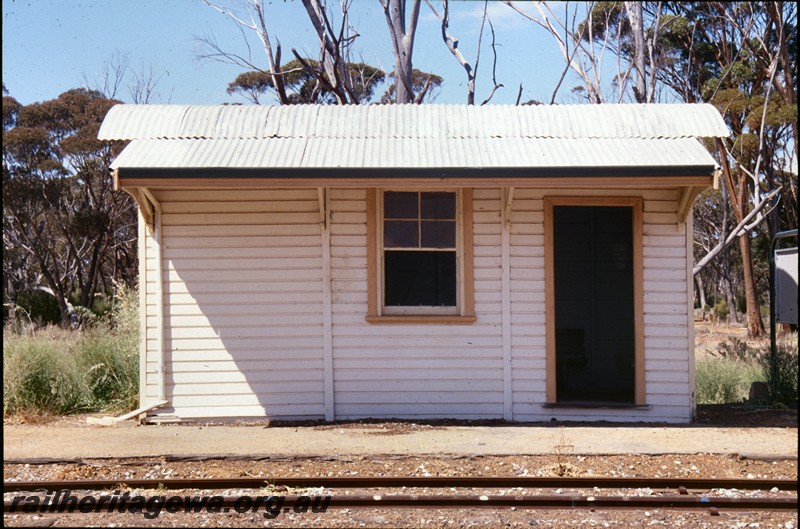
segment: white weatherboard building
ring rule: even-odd
[[[503,106],[224,106],[118,105],[109,112],[98,134],[103,140],[132,140],[112,165],[116,184],[134,197],[140,207],[141,361],[141,403],[153,420],[229,418],[338,419],[373,417],[541,420],[691,421],[695,409],[694,380],[691,205],[699,192],[713,184],[716,162],[698,139],[729,135],[719,112],[707,105]]]

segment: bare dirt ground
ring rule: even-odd
[[[710,321],[695,321],[695,351],[698,358],[702,357],[717,350],[720,343],[734,339],[740,340],[747,343],[751,347],[755,349],[759,349],[769,345],[769,336],[754,339],[747,336],[747,329],[741,325],[730,325],[723,323],[717,323]]]

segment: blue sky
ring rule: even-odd
[[[229,50],[245,54],[247,49],[241,34],[226,17],[197,0],[3,0],[2,79],[11,96],[26,104],[52,99],[70,88],[88,86],[96,88],[103,68],[115,55],[126,57],[130,73],[152,70],[158,78],[157,93],[152,103],[207,104],[246,102],[242,98],[226,94],[226,85],[244,70],[238,66],[197,60],[197,37],[210,32]],[[564,64],[554,40],[539,28],[499,2],[490,2],[490,16],[495,27],[498,55],[497,80],[505,85],[492,99],[493,104],[514,104],[519,87],[523,83],[523,99],[549,100]],[[466,74],[442,42],[439,22],[423,2],[414,54],[414,67],[442,75],[445,81],[436,103],[462,103],[466,101]],[[393,68],[391,45],[379,0],[354,0],[351,12],[352,23],[360,33],[355,49],[357,58],[387,71]],[[301,2],[274,0],[267,5],[271,35],[282,43],[285,63],[292,47],[309,56],[316,56],[316,40]],[[483,1],[455,1],[451,3],[450,32],[460,39],[460,48],[469,61],[474,60]],[[491,88],[491,38],[488,32],[484,35],[475,101],[485,100]],[[570,76],[557,97],[558,102],[578,102],[569,89],[578,83]],[[252,56],[266,69],[266,62],[257,42],[251,35]],[[116,96],[125,101],[132,99],[124,87]]]

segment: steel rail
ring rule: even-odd
[[[333,495],[325,504],[325,508],[495,508],[565,509],[622,509],[629,510],[662,508],[686,510],[708,509],[715,512],[721,509],[730,510],[760,510],[797,511],[798,503],[797,498],[740,498],[697,496],[594,496],[572,495],[427,495]],[[85,512],[79,509],[71,511],[59,509],[56,505],[40,506],[29,508],[4,500],[4,513],[22,513],[26,514],[49,513],[61,514],[66,513],[87,514],[95,511],[94,504]],[[288,513],[295,505],[308,505],[308,497],[298,496],[284,496],[280,506]],[[240,496],[224,496],[218,507],[223,507],[223,512],[228,512],[242,505]],[[157,501],[163,505],[166,501],[165,496],[159,496]],[[254,509],[248,508],[234,512],[258,512]],[[174,512],[187,512],[182,507]]]
[[[112,489],[123,484],[129,488],[144,489],[159,488],[169,490],[196,489],[227,489],[231,488],[254,489],[271,486],[282,486],[294,488],[304,488],[321,487],[329,489],[344,488],[389,488],[393,487],[426,488],[569,488],[638,489],[642,488],[707,490],[713,489],[766,490],[777,488],[784,491],[798,491],[798,481],[781,479],[702,478],[588,477],[430,477],[400,476],[387,477],[346,476],[342,477],[247,477],[225,478],[180,478],[67,480],[39,481],[4,481],[4,492],[75,490],[101,490]]]

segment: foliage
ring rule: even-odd
[[[735,269],[725,262],[717,272],[725,283],[730,305],[735,308],[735,295],[731,292],[734,274],[741,276],[746,299],[748,330],[751,336],[763,335],[764,328],[759,308],[759,294],[766,295],[765,275],[758,272],[751,244],[771,232],[797,226],[797,178],[784,170],[787,160],[797,156],[796,57],[796,4],[789,2],[689,2],[664,4],[666,11],[658,41],[661,67],[656,73],[660,81],[686,102],[704,102],[713,104],[719,109],[732,133],[721,156],[728,157],[731,169],[722,181],[727,194],[724,202],[732,204],[732,223],[739,223],[767,193],[782,185],[782,199],[769,214],[770,221],[766,227],[756,228],[739,240],[741,269]],[[719,240],[724,240],[727,227],[723,221]],[[718,218],[726,218],[728,205],[719,205],[726,210]],[[730,256],[722,254],[721,259],[729,261]]]
[[[4,414],[27,413],[63,414],[95,411],[122,412],[134,409],[138,401],[139,368],[138,353],[138,325],[136,291],[119,287],[110,318],[100,321],[94,326],[81,330],[67,330],[52,326],[42,328],[28,327],[25,332],[6,327],[3,338],[3,374]]]
[[[745,341],[732,336],[720,343],[716,352],[710,354],[723,358],[725,358],[740,362],[752,362],[757,356],[757,351],[753,348]]]
[[[763,374],[758,364],[754,362],[744,362],[733,358],[709,356],[696,361],[696,399],[698,404],[714,404],[744,402],[749,397],[749,389],[753,381],[764,381]]]
[[[111,289],[114,281],[132,284],[136,274],[136,211],[132,198],[124,192],[115,190],[107,168],[123,146],[97,140],[98,127],[107,112],[116,102],[93,90],[73,89],[50,101],[23,106],[10,96],[3,97],[3,276],[3,299],[13,316],[15,305],[25,305],[37,291],[48,292],[57,303],[62,324],[69,325],[77,322],[76,304],[91,310],[97,296]]]
[[[713,310],[714,315],[720,320],[727,320],[730,313],[730,310],[725,300],[720,300],[714,305]]]
[[[329,87],[319,81],[316,73],[321,69],[319,62],[305,57],[304,61],[310,68],[306,67],[297,59],[288,62],[281,69],[284,86],[287,92],[287,104],[334,104],[337,99]],[[227,92],[230,94],[239,93],[256,104],[260,104],[260,97],[264,94],[270,92],[274,94],[276,88],[271,74],[263,71],[248,71],[239,75],[228,85]],[[356,99],[360,102],[370,102],[376,88],[387,77],[384,71],[360,62],[346,64],[350,74]],[[328,78],[323,74],[323,80]]]
[[[427,91],[423,101],[427,102],[431,102],[435,99],[436,93],[436,89],[440,88],[444,80],[441,76],[431,73],[423,72],[417,69],[412,69],[412,89],[415,94],[419,94],[428,85]],[[381,103],[394,103],[396,100],[396,93],[397,85],[394,72],[390,72],[389,76],[393,81],[381,98]]]
[[[53,324],[58,324],[61,320],[60,310],[58,304],[53,296],[43,290],[19,291],[16,301],[17,316],[20,311],[24,312],[24,319],[26,322],[40,325]]]
[[[758,358],[759,363],[763,369],[764,376],[770,389],[770,397],[773,403],[785,405],[796,409],[798,405],[798,336],[796,332],[785,336],[776,343],[775,367],[774,372],[772,366],[772,356],[768,346],[762,350]]]
[[[734,227],[734,218],[725,189],[706,189],[695,201],[693,220],[694,246],[694,258],[697,263],[707,254],[724,238],[729,234]],[[719,255],[699,272],[704,285],[712,287],[716,290],[721,288],[727,297],[733,297],[733,292],[738,290],[740,284],[741,268],[739,249],[737,245],[731,245],[721,251]],[[731,290],[731,296],[727,296],[727,290]],[[733,322],[739,322],[735,317]]]

